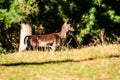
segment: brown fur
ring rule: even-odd
[[[30,49],[35,50],[36,50],[40,47],[46,47],[44,48],[49,47],[50,47],[51,50],[54,51],[59,47],[60,47],[61,43],[61,39],[58,35],[54,34],[47,34],[43,35],[34,35],[26,36],[26,39],[28,36],[27,45],[27,50],[32,50]]]

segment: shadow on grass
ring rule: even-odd
[[[12,66],[18,66],[31,65],[39,65],[50,64],[54,64],[63,63],[72,62],[76,62],[89,61],[99,59],[113,58],[119,58],[120,56],[120,55],[110,55],[110,56],[103,58],[90,58],[78,60],[68,59],[70,60],[59,60],[53,61],[39,62],[22,62],[14,63],[0,64],[0,66],[9,66],[7,67]]]
[[[4,64],[0,64],[0,66],[16,66],[29,65],[40,65],[49,64],[53,64],[57,63],[55,64],[60,63],[73,62],[72,58],[71,60],[60,60],[52,61],[40,62],[24,62],[12,63],[8,64],[10,63]]]

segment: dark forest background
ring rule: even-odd
[[[18,51],[20,35],[20,28],[21,30],[20,23],[23,22],[23,21],[27,23],[32,27],[33,33],[34,34],[43,34],[55,32],[60,31],[61,27],[65,20],[69,20],[69,22],[73,27],[74,25],[75,31],[71,33],[70,33],[74,39],[70,46],[71,46],[75,44],[74,42],[78,43],[76,48],[79,46],[81,47],[86,46],[94,46],[100,44],[108,44],[119,43],[120,41],[120,0],[0,0],[0,52],[11,52]],[[69,37],[72,37],[68,35],[68,40],[69,42]]]

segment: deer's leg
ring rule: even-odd
[[[44,51],[44,47],[42,46],[40,47],[41,51]]]
[[[48,50],[47,49],[47,46],[44,46],[44,51]]]
[[[49,51],[54,52],[56,49],[56,47],[54,46],[49,47],[52,49]]]
[[[35,49],[34,45],[32,48],[33,52]]]

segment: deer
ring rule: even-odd
[[[64,40],[67,36],[68,31],[74,31],[74,28],[70,26],[71,25],[66,23],[68,22],[65,22],[62,26],[62,27],[60,31],[60,32],[53,33],[49,34],[35,35],[29,35],[24,38],[24,44],[26,44],[26,50],[37,50],[38,48],[45,47],[43,48],[49,47],[51,51],[56,51],[56,49],[62,45],[63,38]]]

